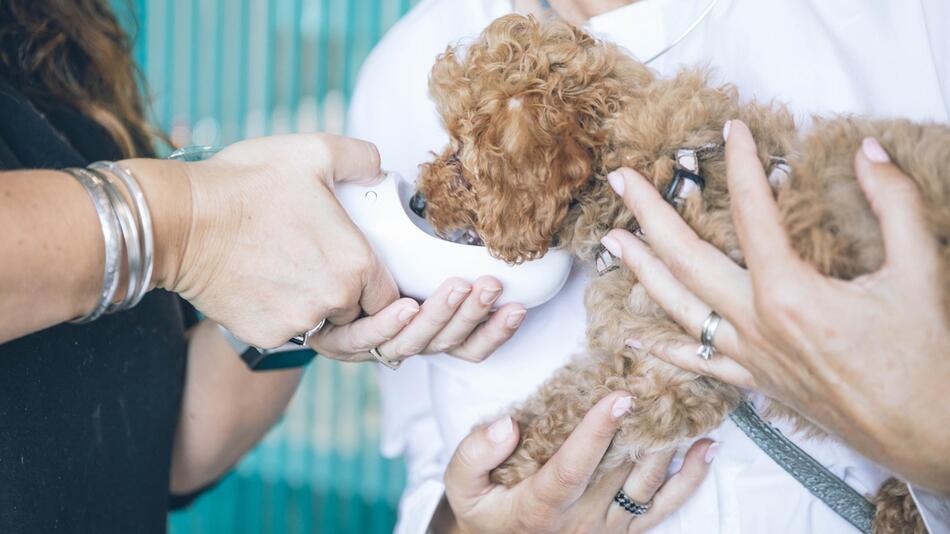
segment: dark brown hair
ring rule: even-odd
[[[118,21],[108,0],[0,0],[0,73],[32,100],[69,106],[97,122],[107,130],[126,157],[152,155],[151,129],[147,122],[130,40]]]

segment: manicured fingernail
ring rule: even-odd
[[[638,350],[643,348],[643,344],[639,340],[630,338],[632,339],[626,339],[625,343],[629,348],[636,349]]]
[[[888,154],[878,141],[872,137],[866,137],[862,143],[862,149],[866,157],[873,162],[878,163],[886,163],[890,161]]]
[[[513,427],[511,416],[507,416],[491,424],[488,429],[489,439],[496,444],[500,444],[506,441],[512,434]]]
[[[471,287],[460,286],[453,288],[447,299],[448,304],[453,307],[459,304],[471,291]]]
[[[625,396],[616,400],[613,404],[611,408],[611,414],[614,419],[618,419],[626,414],[630,409],[632,405],[632,396]]]
[[[417,314],[421,310],[417,307],[406,307],[398,313],[398,319],[400,322],[404,322],[408,321]]]
[[[711,463],[713,461],[719,450],[720,444],[717,442],[713,442],[707,449],[705,453],[704,460],[707,464]]]
[[[731,127],[731,120],[725,122],[722,133],[722,136],[724,141],[728,141],[728,139]]]
[[[612,237],[608,236],[604,236],[601,240],[602,245],[616,258],[622,258],[622,249],[618,241]]]
[[[494,303],[498,298],[501,292],[501,288],[486,288],[481,290],[480,295],[480,302],[484,305],[490,305]]]
[[[506,319],[506,323],[507,327],[512,329],[517,328],[520,326],[526,316],[526,310],[517,310],[508,314]]]
[[[609,184],[616,194],[622,196],[624,193],[625,185],[625,181],[623,175],[618,171],[613,171],[607,175],[607,179]]]

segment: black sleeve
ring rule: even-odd
[[[196,325],[203,317],[189,302],[182,298],[178,297],[182,311],[183,323],[186,331]]]
[[[206,492],[216,487],[225,476],[229,475],[226,472],[222,477],[199,489],[186,494],[170,494],[169,496],[168,507],[169,511],[173,511],[183,509],[189,507],[199,497]]]

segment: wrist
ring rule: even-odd
[[[121,161],[121,165],[128,169],[134,175],[142,190],[153,222],[154,248],[154,268],[151,286],[173,290],[175,281],[178,277],[192,224],[193,212],[192,185],[184,163],[173,161],[150,159],[133,159]]]

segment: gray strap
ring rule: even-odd
[[[847,484],[802,450],[771,425],[761,419],[750,403],[744,401],[729,415],[733,422],[761,449],[780,466],[803,485],[810,492],[825,503],[834,511],[861,531],[870,534],[875,511],[874,505]]]

